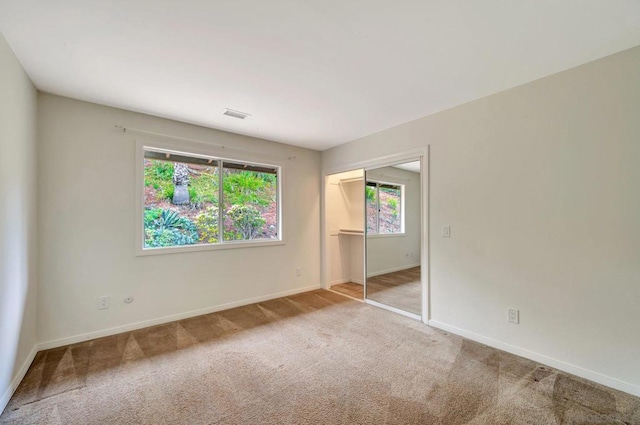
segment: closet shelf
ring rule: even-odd
[[[357,177],[345,178],[339,180],[339,182],[340,184],[356,182],[360,182],[364,180],[365,179],[361,176]]]
[[[340,229],[339,232],[340,235],[364,235],[364,230],[358,229]]]

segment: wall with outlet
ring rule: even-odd
[[[328,168],[376,158],[429,145],[430,265],[431,324],[504,348],[586,377],[640,395],[640,371],[638,367],[640,308],[640,193],[638,189],[640,148],[640,46],[591,63],[414,121],[323,152],[323,167]],[[519,325],[508,323],[507,309],[519,309]],[[450,225],[451,237],[442,237],[442,228]]]
[[[420,174],[405,170],[392,167],[384,167],[367,172],[367,179],[376,180],[404,185],[405,231],[404,235],[382,236],[367,236],[367,276],[373,276],[418,266],[420,265],[420,227],[421,223],[420,216]]]
[[[0,267],[0,413],[2,411],[35,355],[36,335],[36,237],[36,109],[37,95],[34,87],[5,40],[0,33]]]
[[[319,287],[320,230],[319,225],[320,156],[318,152],[144,115],[47,94],[39,94],[39,172],[38,177],[40,212],[39,222],[40,288],[38,326],[39,339],[46,346],[57,345],[79,338],[107,333],[247,302]],[[255,157],[266,155],[265,161],[276,157],[283,163],[282,208],[284,245],[145,256],[135,256],[135,249],[142,236],[136,234],[135,189],[140,182],[135,181],[135,141],[142,135],[115,129],[116,124],[230,147],[227,155],[239,155],[233,148],[242,149]],[[99,304],[100,297],[110,297],[108,309]],[[125,297],[133,297],[134,302],[126,303]],[[298,267],[302,276],[295,276]],[[148,142],[153,136],[144,136]]]

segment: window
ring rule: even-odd
[[[366,192],[367,224],[367,233],[384,235],[387,234],[399,234],[404,233],[404,222],[403,199],[404,185],[391,184],[373,181],[367,181],[365,188]]]
[[[279,167],[154,148],[143,147],[144,160],[143,240],[144,250],[173,247],[215,245],[280,241],[279,184]]]

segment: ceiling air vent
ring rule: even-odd
[[[244,119],[250,116],[250,114],[243,112],[230,109],[226,108],[224,115],[240,119]]]

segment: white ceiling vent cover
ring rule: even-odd
[[[226,108],[224,114],[225,115],[236,118],[240,119],[244,119],[250,116],[251,115],[247,113]]]

